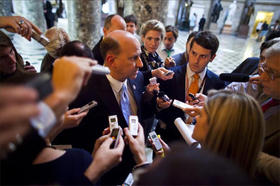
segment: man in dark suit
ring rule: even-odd
[[[109,15],[105,20],[103,30],[104,36],[101,37],[99,41],[94,47],[92,51],[94,55],[94,59],[96,59],[97,60],[99,64],[103,65],[104,64],[104,60],[101,54],[100,47],[100,45],[103,39],[104,38],[111,32],[115,30],[126,30],[126,24],[124,20],[121,16],[114,14],[113,15]]]
[[[197,32],[198,31],[193,31],[193,32],[189,34],[186,44],[186,51],[182,53],[177,54],[171,57],[174,59],[174,60],[176,64],[176,66],[178,66],[186,64],[188,61],[188,51],[190,51],[190,44],[193,38]]]
[[[105,65],[108,66],[111,72],[107,75],[99,75],[93,74],[88,82],[87,86],[81,91],[78,97],[70,107],[80,107],[93,100],[97,101],[98,104],[95,108],[91,109],[78,128],[66,131],[60,137],[66,143],[71,143],[75,147],[83,148],[88,151],[92,152],[95,140],[102,135],[102,131],[109,126],[108,117],[111,115],[117,115],[118,119],[118,124],[123,128],[128,126],[126,115],[123,109],[122,94],[122,87],[126,86],[128,95],[130,112],[131,115],[137,115],[140,123],[150,115],[152,116],[153,112],[147,107],[143,108],[144,105],[143,100],[146,96],[141,97],[144,90],[144,79],[142,74],[139,70],[143,65],[140,56],[141,51],[140,44],[136,38],[131,33],[124,31],[118,30],[110,33],[101,43],[101,52],[104,57]],[[111,185],[122,184],[130,171],[135,164],[133,157],[128,147],[125,147],[121,163],[103,176],[100,180],[102,184]]]
[[[213,61],[216,55],[217,50],[219,45],[219,42],[216,36],[210,32],[204,31],[196,34],[193,39],[190,45],[189,59],[189,63],[181,66],[176,67],[172,70],[175,72],[173,79],[164,82],[160,80],[160,89],[166,93],[171,99],[176,99],[183,102],[189,101],[191,100],[190,93],[194,95],[197,93],[202,93],[207,95],[207,91],[211,89],[221,89],[225,87],[225,83],[219,79],[217,75],[213,72],[207,69],[208,63]],[[158,115],[159,118],[166,123],[166,130],[161,131],[159,128],[159,130],[162,134],[164,140],[168,142],[180,139],[182,139],[180,134],[174,124],[174,120],[178,117],[185,119],[185,114],[181,110],[171,106],[171,101],[165,103],[162,99],[158,99],[158,107],[163,109]]]

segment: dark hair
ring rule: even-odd
[[[127,23],[131,22],[135,24],[136,26],[137,24],[137,20],[135,16],[131,14],[132,15],[129,15],[125,17],[124,18],[125,22]]]
[[[119,54],[121,50],[120,45],[118,41],[110,37],[105,37],[102,41],[100,45],[100,48],[101,54],[103,58],[104,59],[105,59],[107,54],[109,51],[116,55],[118,55]]]
[[[140,175],[138,182],[136,182],[136,185],[243,185],[252,184],[247,175],[238,167],[231,162],[229,160],[207,151],[200,149],[192,149],[185,144],[180,143],[172,146],[173,147],[170,153],[156,165],[152,165],[146,172]]]
[[[114,16],[118,14],[113,14],[108,16],[107,16],[104,22],[104,26],[107,30],[108,29],[111,27],[111,21]]]
[[[59,57],[66,56],[72,56],[87,57],[93,59],[93,54],[90,48],[85,44],[80,41],[76,40],[67,43],[61,48]]]
[[[273,31],[266,37],[265,41],[268,41],[278,37],[280,37],[280,31]]]
[[[174,36],[175,40],[177,40],[178,34],[178,29],[176,27],[169,25],[165,27],[165,32],[172,32],[173,36]]]
[[[278,40],[268,40],[270,41],[266,41],[262,43],[260,49],[260,53],[264,52],[262,51],[270,47],[276,43],[280,41]]]
[[[200,32],[197,32],[199,33],[195,34],[194,38],[191,43],[190,48],[192,48],[194,42],[195,42],[199,45],[206,49],[211,50],[211,56],[215,55],[215,54],[217,51],[219,46],[219,42],[217,37],[212,33],[209,31],[204,31]]]
[[[198,33],[198,32],[199,31],[194,31],[190,33],[187,39],[187,44],[191,39],[192,38]]]

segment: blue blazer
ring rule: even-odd
[[[98,105],[90,110],[86,117],[82,121],[78,127],[64,131],[56,138],[55,142],[59,144],[72,144],[73,147],[82,148],[90,152],[91,153],[93,149],[95,141],[102,135],[102,131],[106,128],[109,127],[108,116],[113,115],[118,115],[118,124],[123,128],[128,127],[128,126],[124,118],[120,107],[118,103],[108,80],[105,75],[98,75],[92,74],[87,86],[82,89],[77,99],[71,104],[70,108],[77,108],[82,106],[93,100],[97,101]],[[124,152],[121,163],[102,176],[101,183],[107,185],[121,185],[135,164],[133,157],[128,146],[126,146]],[[131,87],[136,102],[139,121],[141,123],[144,117],[146,117],[152,113],[149,108],[143,109],[144,104],[142,98],[142,94],[144,91],[144,78],[141,72],[139,72],[135,80],[128,79],[128,83]]]
[[[257,57],[251,57],[249,58],[248,58],[244,61],[237,67],[231,72],[234,73],[243,73],[249,75],[253,73],[258,67],[259,62],[259,58]]]
[[[178,66],[182,65],[187,64],[188,61],[187,60],[185,56],[185,52],[181,53],[180,53],[173,56],[172,57],[174,60],[176,64],[176,66]]]
[[[186,90],[185,84],[186,68],[186,64],[183,65],[179,66],[178,66],[172,69],[175,73],[173,79],[165,81],[159,81],[160,83],[160,90],[164,91],[168,96],[168,97],[172,99],[176,99],[180,101],[185,102],[185,88]],[[167,125],[166,131],[168,134],[163,134],[161,135],[165,136],[165,140],[168,142],[176,140],[183,139],[174,124],[174,120],[178,117],[185,118],[184,112],[183,111],[172,106],[167,109],[163,110],[162,111],[158,113],[157,117],[166,123]],[[204,84],[203,94],[207,94],[208,90],[213,89],[222,89],[226,86],[225,85],[224,81],[221,81],[217,75],[211,71],[207,69],[206,75],[205,86]]]

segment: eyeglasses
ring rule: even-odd
[[[280,78],[280,72],[273,71],[271,68],[267,67],[266,63],[264,62],[265,63],[260,63],[259,65],[259,69],[260,75],[265,72],[267,73],[267,74],[271,80],[275,80],[276,78]]]

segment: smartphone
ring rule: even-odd
[[[37,34],[37,33],[32,30],[32,32],[31,37],[37,41],[45,47],[45,46],[49,44],[49,39],[42,35]]]
[[[110,147],[112,150],[112,148],[116,148],[119,142],[119,137],[120,139],[121,130],[119,126],[118,128],[114,128],[112,131],[110,136],[113,140],[113,142]]]
[[[132,136],[137,136],[138,134],[138,116],[132,115],[130,116],[129,117],[129,130]]]
[[[170,70],[170,71],[167,72],[163,75],[168,76],[174,73],[174,72]]]
[[[83,112],[87,111],[92,108],[98,105],[98,103],[97,102],[93,100],[94,101],[92,101],[80,108],[80,111],[77,113],[79,114]]]
[[[152,141],[156,150],[158,151],[162,149],[163,148],[161,143],[160,142],[160,141],[155,131],[153,131],[149,133],[149,137]]]
[[[26,87],[28,87],[32,88],[36,90],[39,96],[39,100],[41,100],[48,96],[51,92],[52,94],[53,89],[51,81],[51,76],[49,74],[45,73],[42,73],[38,75],[30,81],[25,84]]]
[[[170,100],[170,98],[162,91],[161,90],[158,94],[158,97],[165,101],[165,102],[169,102]]]
[[[110,130],[112,133],[112,131],[114,128],[118,128],[119,127],[118,123],[118,119],[117,115],[112,115],[108,117]]]
[[[30,62],[26,61],[25,66],[27,66],[31,65]]]
[[[149,79],[150,84],[153,85],[157,84],[157,78],[155,77],[153,77]]]
[[[194,95],[190,93],[189,95],[193,101],[198,99],[198,98],[194,96]]]

